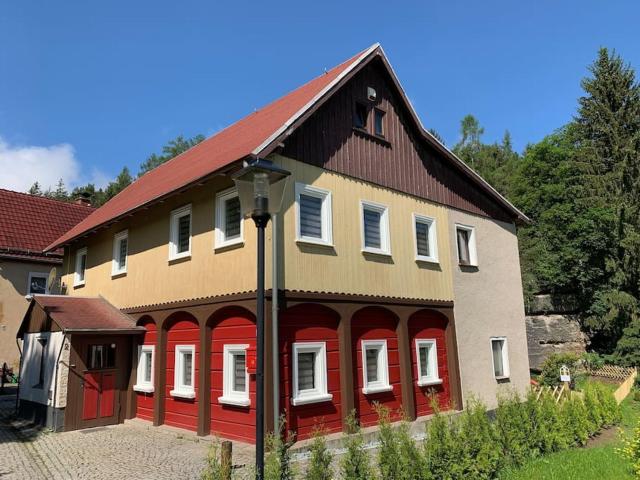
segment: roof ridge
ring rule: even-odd
[[[27,197],[36,201],[51,202],[58,204],[62,204],[70,206],[74,208],[89,209],[95,210],[98,208],[88,205],[79,204],[71,202],[38,195],[31,194],[27,192],[22,192],[8,189],[0,187],[0,192],[7,192],[5,193],[15,194]]]

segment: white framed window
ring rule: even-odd
[[[465,225],[455,224],[457,252],[459,264],[465,266],[478,266],[476,243],[476,234],[475,227]]]
[[[243,227],[244,223],[242,217],[240,202],[236,187],[217,193],[216,198],[215,241],[215,248],[220,248],[244,243],[243,234],[244,234]]]
[[[293,397],[291,401],[294,406],[299,405],[329,401],[333,398],[333,395],[328,393],[327,380],[326,342],[303,342],[293,344]]]
[[[324,245],[333,245],[332,226],[332,196],[330,191],[316,187],[296,182],[295,187],[296,227],[296,241]]]
[[[74,282],[74,286],[80,286],[85,285],[85,278],[87,258],[87,249],[86,247],[76,251],[75,265]]]
[[[170,232],[169,255],[169,260],[172,260],[191,256],[191,205],[187,205],[171,212],[170,217]]]
[[[138,348],[138,353],[137,376],[136,385],[134,385],[133,390],[139,392],[150,393],[154,392],[154,357],[155,345],[140,345]]]
[[[366,201],[361,201],[361,219],[362,241],[362,252],[386,255],[391,255],[390,243],[388,210],[387,206]]]
[[[438,377],[437,344],[435,339],[416,339],[415,342],[418,376],[417,383],[420,386],[426,386],[430,385],[441,384],[443,380]]]
[[[179,397],[192,399],[195,398],[195,345],[176,345],[175,350],[174,389],[170,391],[170,395],[174,397]]]
[[[363,385],[362,392],[368,394],[391,391],[394,388],[389,384],[388,373],[388,365],[387,340],[362,340],[361,344],[362,356]]]
[[[507,337],[493,337],[490,339],[491,345],[492,357],[493,363],[494,377],[498,380],[509,378],[510,374],[509,367]]]
[[[112,276],[123,274],[127,272],[128,248],[128,230],[117,233],[114,237],[112,264]]]
[[[421,261],[437,263],[438,259],[437,241],[436,222],[434,218],[414,213],[413,216],[413,225],[416,253],[416,260]]]
[[[239,406],[250,406],[249,389],[249,375],[246,366],[246,351],[249,345],[224,345],[223,364],[223,395],[217,399],[221,403]]]
[[[47,283],[48,281],[48,274],[40,272],[30,272],[28,278],[27,291],[27,295],[30,296],[36,294],[48,294],[49,292]]]

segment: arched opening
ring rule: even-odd
[[[340,370],[338,328],[340,317],[334,310],[321,305],[308,303],[294,306],[281,313],[280,320],[280,377],[281,409],[285,411],[288,430],[296,432],[298,439],[305,439],[311,436],[314,426],[321,424],[329,432],[342,431],[342,419],[340,392]]]
[[[214,313],[206,323],[211,329],[210,350],[211,354],[210,369],[210,429],[212,434],[247,442],[255,443],[255,413],[256,403],[255,374],[249,374],[247,359],[256,348],[256,326],[254,314],[241,307],[226,307]]]
[[[151,316],[145,315],[136,322],[137,326],[141,326],[145,328],[145,332],[139,340],[136,355],[137,361],[136,372],[136,382],[133,388],[136,393],[136,417],[149,421],[153,421],[154,415],[155,369],[155,364],[157,352],[156,348],[158,335],[156,323]]]
[[[166,337],[166,362],[165,409],[164,424],[196,431],[198,419],[198,395],[199,383],[198,379],[199,367],[200,336],[198,322],[191,314],[184,312],[176,312],[165,321]]]
[[[409,319],[408,325],[412,365],[413,387],[417,416],[433,414],[432,401],[435,400],[441,410],[449,410],[451,404],[446,342],[446,330],[448,321],[446,317],[440,313],[432,310],[425,309],[414,313]]]
[[[353,365],[354,393],[355,408],[361,425],[366,426],[376,424],[378,417],[375,407],[376,403],[389,409],[391,420],[401,420],[402,395],[397,335],[396,331],[398,319],[391,311],[380,307],[366,307],[353,314],[351,325]]]

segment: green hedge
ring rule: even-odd
[[[411,436],[408,422],[391,425],[387,408],[378,406],[379,425],[376,450],[368,448],[352,413],[350,417],[350,428],[354,433],[345,437],[345,450],[339,461],[339,475],[332,478],[329,473],[331,457],[321,437],[315,438],[306,470],[299,477],[291,470],[289,450],[291,439],[283,443],[274,439],[265,474],[265,480],[286,480],[294,478],[317,479],[339,478],[345,480],[433,480],[492,479],[501,469],[517,467],[529,459],[572,447],[584,445],[589,437],[621,420],[620,410],[610,390],[600,384],[590,382],[585,388],[583,399],[576,396],[557,404],[552,396],[545,394],[537,400],[532,392],[524,399],[513,393],[500,397],[497,409],[490,414],[482,403],[474,399],[470,400],[462,413],[456,416],[441,414],[434,404],[436,413],[427,425],[424,439],[416,440]],[[215,456],[210,456],[210,472],[220,471],[215,464]],[[202,477],[208,480],[220,480],[216,476],[209,474]]]

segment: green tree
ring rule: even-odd
[[[41,196],[42,194],[41,186],[40,185],[38,181],[36,181],[30,188],[28,191],[28,193],[32,195]]]
[[[162,154],[159,155],[154,153],[148,157],[146,161],[141,164],[138,176],[139,177],[160,165],[180,154],[191,148],[204,140],[204,136],[199,134],[191,138],[186,139],[181,135],[170,141],[162,147]]]

